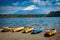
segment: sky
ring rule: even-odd
[[[60,11],[60,0],[0,0],[0,14],[47,14],[51,11]]]

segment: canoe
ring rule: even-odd
[[[39,29],[32,30],[34,31],[32,33],[36,34],[42,32],[44,29],[44,27],[42,27]]]
[[[19,28],[15,28],[11,31],[15,32],[18,32],[24,29],[24,27],[17,27]]]
[[[11,31],[11,28],[7,27],[4,27],[2,30],[2,32],[7,32]]]
[[[46,32],[46,34],[50,36],[53,36],[51,35],[56,34],[56,30],[54,29],[52,29]]]
[[[26,33],[30,32],[35,29],[32,27],[28,27],[30,28],[27,28],[23,31]]]

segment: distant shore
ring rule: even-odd
[[[29,17],[46,17],[47,14],[0,14],[0,18],[17,18],[22,17],[20,18]]]
[[[23,17],[21,18],[28,17],[60,17],[60,11],[52,11],[47,14],[40,14],[42,13],[38,14],[37,13],[35,14],[31,13],[33,14],[20,14],[22,13],[18,14],[19,13],[15,14],[0,14],[0,18],[14,18]]]

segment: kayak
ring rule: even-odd
[[[15,32],[18,32],[24,29],[24,27],[17,27],[19,28],[15,28],[11,31]]]
[[[11,31],[11,28],[7,27],[4,27],[2,30],[2,32],[7,32]]]
[[[44,27],[42,27],[39,29],[32,30],[34,31],[32,33],[36,34],[42,32],[44,29]]]
[[[32,27],[28,27],[30,28],[27,28],[23,31],[26,33],[30,32],[31,31],[35,29]]]
[[[51,35],[56,34],[56,30],[54,29],[52,29],[46,32],[46,34],[50,36],[53,36]]]

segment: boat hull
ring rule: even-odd
[[[14,27],[13,32],[18,32],[24,29],[24,27],[20,27],[19,28],[15,28]]]
[[[28,28],[23,31],[26,33],[28,33],[32,31],[33,30],[35,29],[32,27],[30,28]]]
[[[56,30],[51,30],[47,32],[46,31],[46,35],[51,36],[55,34],[56,34]]]
[[[33,33],[36,34],[42,32],[44,30],[43,26],[42,28],[33,30]]]

